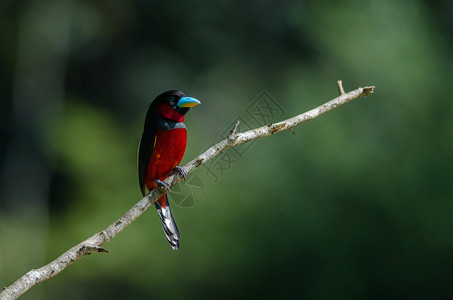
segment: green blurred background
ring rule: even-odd
[[[112,223],[140,199],[135,157],[146,111],[154,97],[167,89],[179,89],[203,102],[185,117],[189,133],[188,147],[183,164],[202,152],[239,118],[243,120],[241,131],[258,125],[247,111],[258,108],[263,91],[268,100],[282,108],[274,121],[297,115],[337,96],[336,80],[342,78],[346,91],[367,85],[376,85],[375,94],[358,100],[295,128],[296,136],[286,132],[257,141],[239,154],[229,149],[227,159],[212,162],[217,179],[202,166],[193,173],[203,194],[195,205],[172,205],[181,233],[181,250],[171,251],[153,207],[106,246],[111,254],[94,254],[75,263],[58,276],[29,290],[22,299],[228,299],[232,298],[379,299],[453,299],[453,206],[452,197],[453,137],[451,90],[453,62],[453,2],[449,1],[225,1],[94,1],[2,0],[0,8],[0,286],[6,286],[31,269],[46,264],[72,246]],[[185,185],[183,194],[192,192]]]

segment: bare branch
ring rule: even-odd
[[[58,274],[65,269],[71,264],[81,258],[94,252],[109,252],[102,245],[108,242],[135,220],[158,199],[166,192],[156,187],[121,217],[105,229],[68,250],[49,264],[38,269],[33,269],[24,275],[11,285],[3,289],[0,295],[0,300],[16,299],[36,284],[40,283]],[[235,124],[227,139],[224,140],[211,147],[183,167],[187,174],[188,174],[204,163],[232,147],[277,133],[286,130],[293,132],[292,128],[300,124],[313,119],[325,113],[353,100],[363,96],[367,96],[374,91],[374,86],[370,86],[357,89],[346,94],[342,89],[341,80],[338,84],[340,96],[320,106],[309,111],[280,122],[267,125],[241,133],[236,133],[239,122]],[[174,172],[164,181],[172,187],[184,178],[179,172]]]

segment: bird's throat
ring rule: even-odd
[[[176,111],[167,103],[159,103],[156,110],[157,110],[158,115],[166,119],[178,122],[184,122],[184,115]]]

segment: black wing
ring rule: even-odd
[[[156,136],[156,128],[157,128],[154,105],[151,104],[146,117],[145,122],[144,131],[141,138],[139,147],[138,158],[138,162],[139,182],[141,191],[144,196],[145,194],[145,179],[147,167],[152,155],[154,148]]]

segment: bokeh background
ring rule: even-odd
[[[0,286],[6,286],[31,269],[46,264],[72,246],[109,225],[140,199],[135,158],[146,111],[154,97],[167,89],[179,89],[203,102],[185,117],[190,136],[184,163],[189,161],[219,138],[240,117],[242,130],[259,125],[249,112],[260,108],[276,121],[296,115],[338,96],[336,81],[342,78],[346,91],[367,85],[376,85],[376,92],[295,128],[296,135],[285,132],[259,141],[210,164],[211,170],[201,166],[194,174],[192,183],[181,187],[179,196],[197,191],[193,204],[172,205],[182,235],[180,251],[171,251],[153,208],[106,245],[111,254],[94,254],[75,263],[58,276],[29,290],[22,299],[229,299],[233,298],[376,299],[453,299],[453,198],[452,178],[453,156],[452,96],[453,1],[306,1],[94,1],[2,0],[0,8]],[[263,103],[281,108],[272,115]]]

